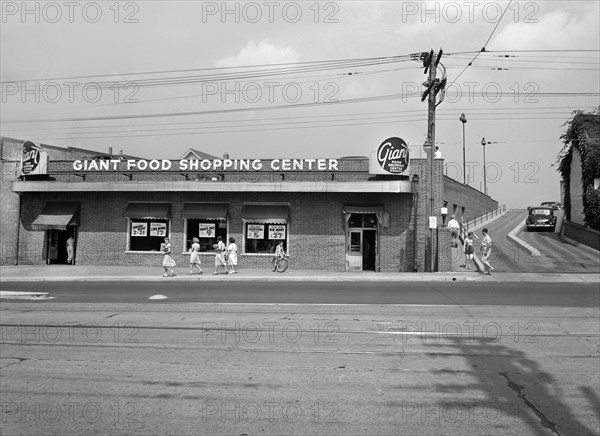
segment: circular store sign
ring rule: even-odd
[[[409,149],[404,140],[396,137],[386,139],[379,147],[377,153],[377,159],[382,169],[387,172],[393,174],[402,174],[407,169],[409,162]]]
[[[23,145],[22,166],[22,173],[25,175],[32,173],[37,169],[40,162],[40,150],[39,146],[34,143],[30,141],[26,141]]]

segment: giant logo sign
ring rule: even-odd
[[[376,157],[379,164],[385,172],[393,174],[401,174],[405,172],[409,163],[409,149],[404,140],[396,137],[392,137],[384,141],[378,148]]]
[[[47,161],[48,156],[41,148],[40,146],[30,141],[25,141],[23,144],[23,151],[21,163],[21,175],[44,174],[46,173]]]

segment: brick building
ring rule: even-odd
[[[425,160],[407,158],[400,174],[373,170],[373,157],[352,157],[336,159],[245,159],[213,158],[191,149],[178,160],[150,160],[72,148],[67,149],[43,145],[39,148],[49,155],[47,165],[41,173],[22,174],[23,141],[3,137],[0,145],[2,180],[2,207],[0,211],[2,246],[0,261],[2,265],[66,263],[66,240],[72,236],[76,246],[74,263],[81,265],[160,265],[163,236],[170,236],[175,260],[179,266],[187,266],[189,259],[188,250],[193,236],[200,239],[202,264],[213,266],[212,244],[217,236],[235,239],[239,250],[241,268],[268,268],[275,245],[282,240],[291,258],[292,268],[340,271],[423,271],[427,225],[425,213],[428,166]],[[436,159],[434,172],[435,210],[438,215],[444,200],[460,222],[497,208],[497,202],[482,193],[442,176],[443,160]],[[444,258],[449,235],[440,231],[438,257]],[[440,260],[438,270],[448,270],[448,262]]]

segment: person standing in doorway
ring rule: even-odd
[[[71,264],[73,262],[74,256],[74,250],[75,242],[74,238],[71,236],[67,239],[66,243],[67,253],[68,257],[67,258],[67,263]]]
[[[238,249],[234,237],[229,237],[229,243],[227,247],[227,263],[229,267],[229,274],[233,274],[237,272],[234,269],[234,267],[237,266],[238,260],[237,253]]]
[[[474,239],[480,239],[473,232],[469,232],[464,240],[463,249],[465,256],[466,262],[466,266],[465,264],[466,269],[471,269],[471,263],[474,257],[474,249],[473,245],[474,243]]]
[[[225,269],[225,273],[227,273],[227,264],[225,258],[226,251],[226,247],[222,240],[222,236],[217,236],[217,243],[212,245],[216,252],[215,259],[215,268],[213,274],[216,275],[218,274],[218,269],[221,265]]]
[[[164,240],[163,250],[164,256],[162,264],[164,268],[165,272],[162,277],[171,277],[176,276],[173,269],[176,265],[174,259],[170,256],[172,247],[168,237],[165,237]]]
[[[491,238],[488,233],[488,229],[484,228],[482,231],[483,236],[482,243],[480,250],[482,253],[482,262],[484,266],[485,272],[486,275],[490,275],[494,269],[489,262],[492,250],[492,242]]]
[[[452,247],[456,248],[457,246],[458,248],[458,237],[459,233],[460,225],[456,219],[455,220],[455,215],[452,215],[450,220],[448,223],[447,227],[451,230],[452,242]]]
[[[189,275],[194,274],[194,266],[199,270],[199,274],[204,273],[200,266],[201,262],[199,254],[200,252],[200,246],[198,238],[194,237],[192,240],[192,244],[190,250],[190,270]]]

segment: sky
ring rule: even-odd
[[[467,184],[483,190],[483,137],[485,141],[488,195],[511,208],[523,208],[545,201],[560,200],[559,175],[554,164],[563,144],[560,138],[574,110],[592,111],[600,105],[600,9],[598,1],[334,1],[205,2],[201,1],[110,1],[36,2],[2,1],[0,69],[2,86],[0,125],[2,136],[59,146],[118,152],[150,159],[178,159],[191,147],[220,157],[226,152],[233,158],[337,158],[345,156],[367,156],[389,137],[400,137],[409,143],[412,157],[426,156],[421,148],[427,137],[427,103],[420,100],[426,75],[419,54],[425,52],[443,52],[435,74],[447,78],[446,94],[436,109],[436,139],[448,176],[463,182],[463,144],[465,152]],[[468,123],[458,120],[463,112]]]

